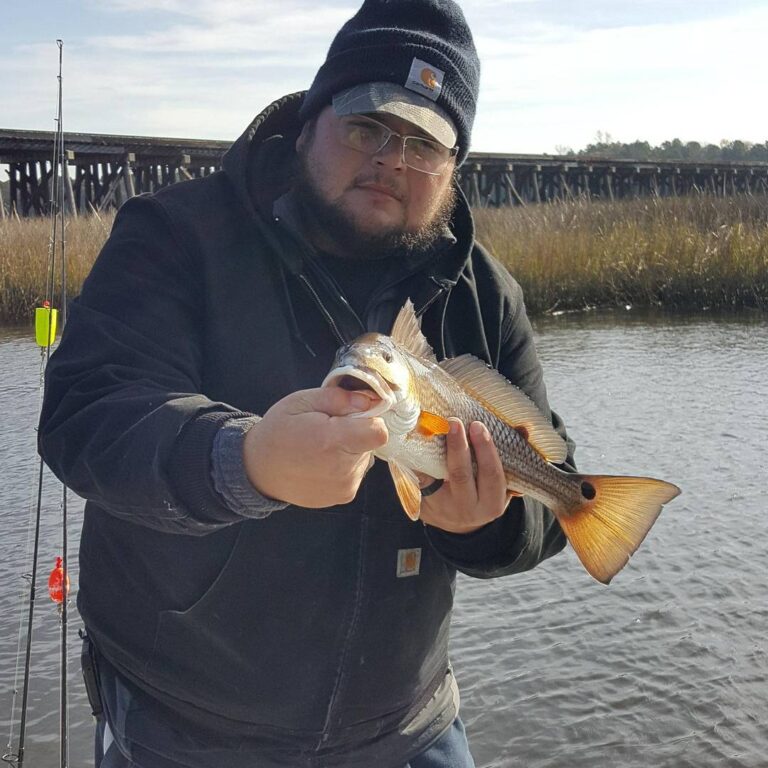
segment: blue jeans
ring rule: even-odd
[[[475,768],[475,763],[470,753],[463,722],[457,717],[450,729],[422,754],[412,759],[404,768]],[[96,742],[96,768],[140,768],[137,764],[122,755],[111,738],[111,734],[107,733],[107,750],[104,754],[105,721],[103,720],[97,725]],[[162,764],[142,765],[141,768],[170,768],[180,765],[176,763],[171,763],[162,758]]]
[[[247,765],[251,768],[259,768],[259,764],[248,758],[249,749],[242,746],[237,738],[221,740],[219,744],[203,747],[200,742],[183,731],[158,723],[153,715],[143,716],[141,707],[128,687],[122,683],[119,677],[102,668],[101,691],[105,714],[97,724],[95,746],[95,768],[197,768],[203,766]],[[425,751],[411,760],[404,768],[475,768],[461,720],[457,717],[449,729]],[[152,744],[151,748],[140,745],[131,737],[130,731],[150,736],[149,741],[141,740],[145,744]]]
[[[463,723],[458,716],[447,732],[422,754],[412,759],[405,768],[475,768],[475,763],[470,752]]]

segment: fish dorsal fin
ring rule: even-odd
[[[393,340],[412,354],[435,363],[437,362],[436,356],[429,343],[421,331],[419,320],[416,315],[413,303],[408,299],[398,314],[390,335]]]
[[[522,434],[533,448],[546,460],[555,463],[562,463],[567,455],[567,445],[534,403],[526,394],[512,384],[499,372],[489,367],[481,360],[470,354],[466,354],[439,363],[440,367],[452,376],[465,391],[501,420]]]
[[[418,478],[411,470],[395,461],[390,460],[388,464],[396,489],[397,494],[403,508],[409,518],[414,521],[418,520],[420,515],[421,495]]]

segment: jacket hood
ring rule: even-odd
[[[274,223],[273,208],[275,201],[291,189],[294,176],[295,144],[303,124],[298,114],[307,92],[302,91],[287,95],[273,102],[257,115],[251,123],[225,154],[222,161],[222,168],[232,184],[240,201],[248,213],[256,219],[260,227]],[[471,212],[460,185],[455,181],[458,196],[456,208],[449,226],[458,242],[427,269],[431,281],[450,287],[457,282],[468,261],[474,241],[475,230]]]
[[[273,102],[260,112],[225,154],[222,161],[222,167],[247,211],[253,215],[259,214],[267,220],[271,219],[271,209],[275,200],[291,188],[293,176],[293,164],[295,156],[295,142],[300,133],[302,124],[298,115],[306,91],[287,95]]]

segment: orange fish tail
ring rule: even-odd
[[[571,545],[587,571],[597,580],[606,584],[622,569],[639,546],[656,520],[663,506],[681,492],[674,484],[651,478],[590,475],[574,475],[581,484],[583,500],[572,507],[554,510],[560,524]]]

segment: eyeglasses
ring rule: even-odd
[[[360,115],[341,116],[337,121],[336,138],[342,145],[371,156],[381,151],[393,136],[402,139],[402,162],[407,166],[417,171],[431,175],[440,175],[450,161],[458,152],[458,147],[448,148],[436,141],[419,136],[399,134],[376,120]]]

